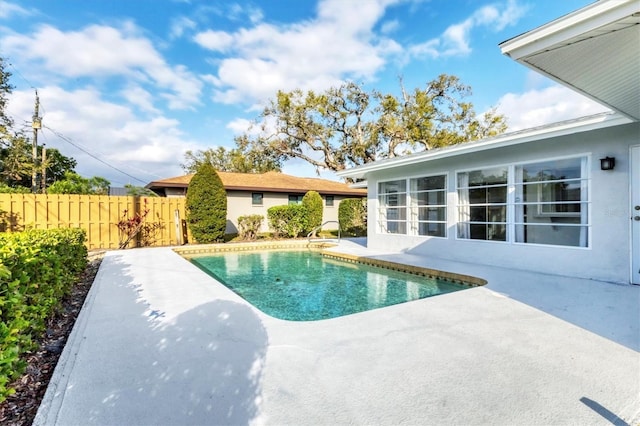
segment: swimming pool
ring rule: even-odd
[[[477,284],[430,276],[426,273],[414,274],[361,263],[356,261],[346,262],[337,256],[306,250],[282,251],[225,252],[190,258],[192,262],[263,312],[276,318],[294,321],[311,321],[332,318],[466,289]]]

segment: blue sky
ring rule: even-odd
[[[441,73],[456,75],[473,89],[471,100],[479,113],[495,106],[508,117],[511,131],[602,111],[602,107],[526,69],[500,53],[499,43],[591,3],[587,0],[267,0],[242,2],[205,0],[119,0],[102,1],[0,0],[0,55],[6,59],[15,89],[7,109],[17,123],[30,123],[36,88],[39,93],[44,127],[38,140],[78,160],[77,171],[84,176],[104,176],[116,187],[129,183],[142,186],[150,181],[183,174],[181,165],[185,151],[221,146],[233,147],[233,136],[244,132],[268,99],[273,98],[277,90],[307,89],[322,90],[348,80],[385,92],[399,93],[398,76],[402,76],[405,88],[423,87]],[[315,176],[314,169],[298,161],[286,163],[283,172],[303,176]],[[329,172],[320,176],[334,178]]]

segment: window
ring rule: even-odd
[[[406,201],[407,196],[406,189],[406,180],[394,180],[396,181],[380,182],[378,185],[378,214],[379,232],[384,233],[407,234],[406,219],[407,218]]]
[[[289,205],[294,204],[300,204],[302,203],[303,195],[299,195],[295,194],[293,195],[289,195],[288,198],[288,203]]]
[[[410,186],[411,190],[410,195],[412,233],[418,235],[425,235],[442,237],[446,237],[446,198],[447,192],[445,175],[415,178],[410,180]]]
[[[515,167],[515,242],[586,247],[588,234],[588,210],[586,168],[587,157],[581,157],[519,165]]]
[[[325,204],[327,207],[331,207],[334,206],[334,196],[332,195],[326,195],[325,198]]]
[[[459,219],[457,229],[458,238],[503,241],[507,240],[507,191],[508,167],[498,167],[496,168],[457,173],[458,213]]]
[[[252,193],[252,205],[263,205],[263,193]]]

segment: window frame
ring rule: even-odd
[[[436,238],[448,238],[448,230],[449,224],[448,215],[449,207],[448,203],[449,179],[449,172],[443,172],[424,175],[416,175],[395,179],[381,180],[376,182],[377,195],[376,193],[377,207],[376,215],[377,219],[376,233],[386,235],[401,235],[413,237]],[[424,190],[412,190],[413,182],[425,178],[433,178],[438,177],[443,177],[444,188]],[[421,205],[417,203],[419,193],[435,193],[442,192],[445,204]],[[419,212],[421,208],[427,208],[444,209],[443,220],[419,220]],[[444,229],[444,235],[420,234],[420,224],[435,224]],[[380,192],[380,185],[394,182],[403,183],[405,191],[391,192]],[[404,196],[404,205],[387,205],[386,200],[392,195]],[[399,219],[389,219],[389,209],[398,212]],[[399,230],[395,232],[389,232],[390,224],[397,224]],[[403,219],[400,211],[405,213]]]
[[[263,206],[264,204],[264,193],[260,192],[252,192],[251,197],[252,202],[252,206]],[[259,196],[260,199],[259,202],[256,202],[256,196]]]
[[[335,200],[335,196],[333,195],[325,195],[325,206],[328,207],[334,207]]]
[[[459,240],[479,242],[502,243],[553,248],[588,250],[592,247],[591,191],[592,187],[591,179],[592,169],[592,154],[583,152],[565,156],[548,157],[516,162],[511,162],[494,165],[481,165],[473,168],[454,170],[455,186],[451,191],[455,193],[456,218],[455,225],[455,239]],[[464,238],[460,237],[458,229],[460,225],[460,206],[461,208],[458,180],[459,174],[480,170],[494,169],[507,167],[507,200],[505,204],[506,208],[506,237],[505,241]],[[544,212],[540,216],[551,216],[561,223],[542,223],[517,221],[517,210],[519,206],[540,204],[518,200],[517,187],[523,187],[527,184],[518,179],[517,168],[539,163],[576,159],[581,160],[580,177],[576,178],[558,179],[557,181],[567,181],[580,182],[581,192],[581,201],[568,201],[564,203],[557,201],[546,203],[555,205],[566,204],[579,204],[584,212]],[[518,233],[517,226],[550,226],[581,227],[586,228],[585,245],[568,245],[534,242],[518,241]],[[580,218],[581,222],[576,224],[566,223],[566,221],[576,217]]]

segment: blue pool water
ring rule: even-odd
[[[218,254],[193,258],[192,262],[259,309],[265,313],[279,319],[297,321],[311,321],[337,317],[469,288],[465,285],[385,269],[378,267],[346,262],[324,257],[319,253],[307,251],[262,251]]]

